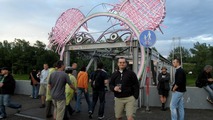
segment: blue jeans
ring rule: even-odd
[[[32,85],[32,97],[34,98],[38,98],[39,86],[39,84],[35,85]]]
[[[6,112],[5,107],[9,107],[14,109],[18,109],[22,107],[20,106],[22,105],[13,103],[10,101],[10,95],[8,94],[0,94],[0,116],[5,117],[6,117]]]
[[[91,102],[89,98],[89,94],[87,91],[86,93],[84,88],[78,88],[77,93],[77,98],[76,105],[76,109],[77,113],[79,111],[81,111],[81,104],[80,106],[81,102],[81,98],[83,92],[85,97],[85,98],[88,105],[88,111],[91,111]]]
[[[213,101],[213,84],[211,84],[204,87],[204,88],[208,93],[211,100]]]
[[[185,115],[184,110],[184,99],[183,97],[184,93],[175,91],[175,92],[172,93],[172,96],[170,104],[171,116],[171,120],[184,120],[184,113]],[[178,112],[177,114],[177,110],[178,108]]]
[[[105,101],[105,91],[97,91],[93,90],[93,94],[92,107],[92,114],[94,111],[95,107],[98,100],[98,98],[100,103],[99,106],[98,116],[101,117],[104,115]]]

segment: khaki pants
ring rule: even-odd
[[[39,95],[43,96],[47,96],[46,95],[47,84],[40,84],[39,93]]]
[[[54,108],[54,113],[56,113],[56,120],[63,120],[65,111],[66,101],[67,100],[53,100]]]
[[[116,98],[115,96],[115,117],[118,118],[122,118],[124,110],[125,112],[126,110],[126,115],[127,117],[131,116],[135,116],[136,110],[136,99],[132,96],[128,97],[122,98]]]

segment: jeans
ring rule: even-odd
[[[171,119],[174,120],[178,120],[178,114],[179,116],[179,120],[184,120],[184,113],[185,115],[184,110],[184,99],[183,97],[184,93],[175,91],[175,92],[172,93],[172,96],[170,104],[171,115]],[[178,108],[178,112],[177,114],[177,110]]]
[[[34,98],[38,98],[39,87],[38,83],[37,85],[32,85],[32,97]]]
[[[213,84],[211,84],[204,87],[204,88],[208,93],[211,100],[213,101]]]
[[[99,107],[98,116],[101,117],[104,115],[105,101],[105,91],[93,91],[92,107],[92,114],[94,111],[95,107],[98,100],[99,97],[100,106],[99,104]]]
[[[91,111],[91,102],[89,98],[89,93],[84,91],[86,90],[83,88],[78,88],[77,92],[77,96],[76,109],[77,113],[79,111],[81,111],[81,104],[80,106],[81,102],[81,97],[83,92],[85,97],[85,98],[88,105],[88,111]]]
[[[5,107],[9,107],[14,109],[18,109],[22,107],[20,104],[16,104],[11,102],[10,99],[10,95],[8,94],[0,94],[0,116],[5,117],[6,117],[6,112]]]

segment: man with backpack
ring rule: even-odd
[[[103,62],[102,64],[101,62],[97,64],[97,70],[92,74],[91,79],[91,86],[93,90],[92,107],[92,111],[89,115],[90,120],[91,119],[97,102],[99,97],[100,106],[99,107],[98,116],[98,120],[102,120],[104,118],[104,114],[105,100],[105,84],[109,83],[108,82],[108,77],[106,72],[102,70],[103,68]]]

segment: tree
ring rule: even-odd
[[[182,54],[182,61],[183,63],[188,62],[189,62],[189,58],[191,57],[189,50],[183,47],[177,47],[175,48],[171,51],[170,52],[168,58],[168,60],[172,61],[172,59],[177,58],[181,59],[180,58],[181,54],[180,56],[180,50]]]
[[[12,65],[12,69],[14,69],[14,73],[16,73],[23,74],[28,72],[31,68],[32,67],[30,67],[33,61],[33,57],[32,56],[33,50],[32,45],[31,47],[29,41],[19,39],[15,39],[15,40],[16,41],[12,42],[13,46],[12,53],[13,53],[11,59],[13,60]]]
[[[37,40],[35,44],[34,43],[34,47],[38,48],[39,49],[43,49],[43,51],[46,47],[46,45],[42,42]]]
[[[9,44],[9,42],[5,40],[6,41],[3,41],[0,45],[0,58],[1,62],[0,60],[0,66],[6,66],[10,67],[12,63],[11,59],[11,55],[12,51],[11,53],[12,46],[10,42]]]
[[[210,64],[208,65],[212,65],[213,63],[213,59],[212,61],[213,55],[213,50],[212,46],[208,45],[205,43],[200,44],[199,42],[198,42],[194,44],[194,48],[191,48],[190,50],[192,54],[192,62],[196,64],[195,67],[195,72],[197,73],[201,71],[205,65]]]
[[[32,47],[29,42],[30,41],[27,41],[19,39],[15,39],[14,42],[9,42],[6,40],[2,42],[0,42],[0,67],[7,66],[5,67],[10,67],[12,71],[12,73],[17,74],[25,74],[29,73],[32,69],[34,67],[36,67],[38,69],[42,69],[43,64],[46,63],[50,65],[51,66],[59,59],[59,55],[56,53],[50,50],[46,50],[46,45],[40,41],[36,41],[36,43]]]

